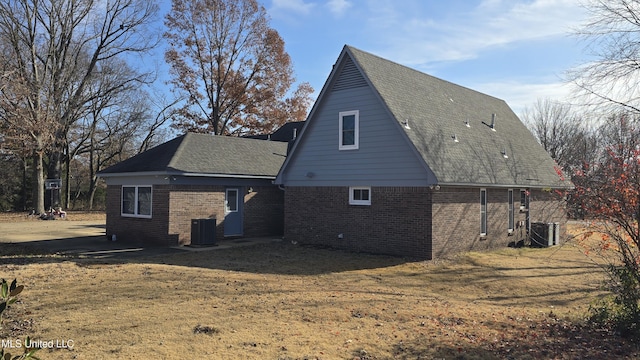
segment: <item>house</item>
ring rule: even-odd
[[[554,162],[504,101],[434,77],[345,45],[276,179],[276,183],[285,188],[285,239],[302,243],[318,244],[351,250],[432,259],[463,251],[488,249],[526,238],[532,222],[558,223],[560,232],[564,232],[566,221],[563,203],[553,191],[572,187]]]
[[[118,241],[141,241],[163,245],[190,245],[192,219],[216,218],[215,238],[220,240],[225,237],[281,235],[283,231],[283,192],[272,183],[286,156],[288,143],[191,133],[187,133],[140,154],[101,171],[98,175],[105,179],[107,184],[107,212],[106,231],[108,239],[115,235]]]

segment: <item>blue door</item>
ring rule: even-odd
[[[224,230],[224,236],[238,236],[243,235],[243,225],[242,212],[243,200],[240,188],[227,188],[225,195],[225,207]]]

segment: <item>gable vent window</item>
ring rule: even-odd
[[[371,205],[371,187],[349,187],[349,205]]]
[[[339,115],[339,150],[354,150],[359,148],[359,110],[354,111],[340,112]]]
[[[336,80],[332,88],[332,91],[337,91],[357,88],[364,87],[368,85],[366,81],[362,75],[360,71],[350,57],[347,56],[338,78]]]

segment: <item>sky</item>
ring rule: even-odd
[[[270,26],[278,31],[292,60],[297,81],[311,83],[317,97],[344,45],[349,45],[428,74],[505,100],[517,115],[521,115],[527,107],[531,108],[539,98],[571,102],[571,88],[565,80],[567,71],[587,62],[585,46],[573,33],[587,21],[587,12],[580,4],[582,0],[257,0],[266,9],[270,18]],[[164,55],[153,56],[162,73],[159,82],[168,80],[168,66],[161,63]],[[162,0],[161,5],[161,17],[170,10],[171,0]]]
[[[505,100],[518,115],[542,97],[567,102],[571,91],[565,80],[567,70],[585,62],[585,46],[571,32],[586,21],[588,13],[579,5],[581,0],[259,0],[268,11],[271,27],[279,32],[292,59],[297,80],[309,82],[318,95],[345,43],[349,45],[434,76]]]

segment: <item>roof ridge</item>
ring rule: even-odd
[[[195,134],[192,132],[186,132],[186,133],[176,139],[182,138],[176,150],[171,158],[171,159],[167,165],[167,168],[175,168],[175,164],[179,161],[179,157],[183,154],[183,151],[187,145],[185,145],[188,140],[187,139],[187,138],[191,139],[193,137],[189,134]]]

